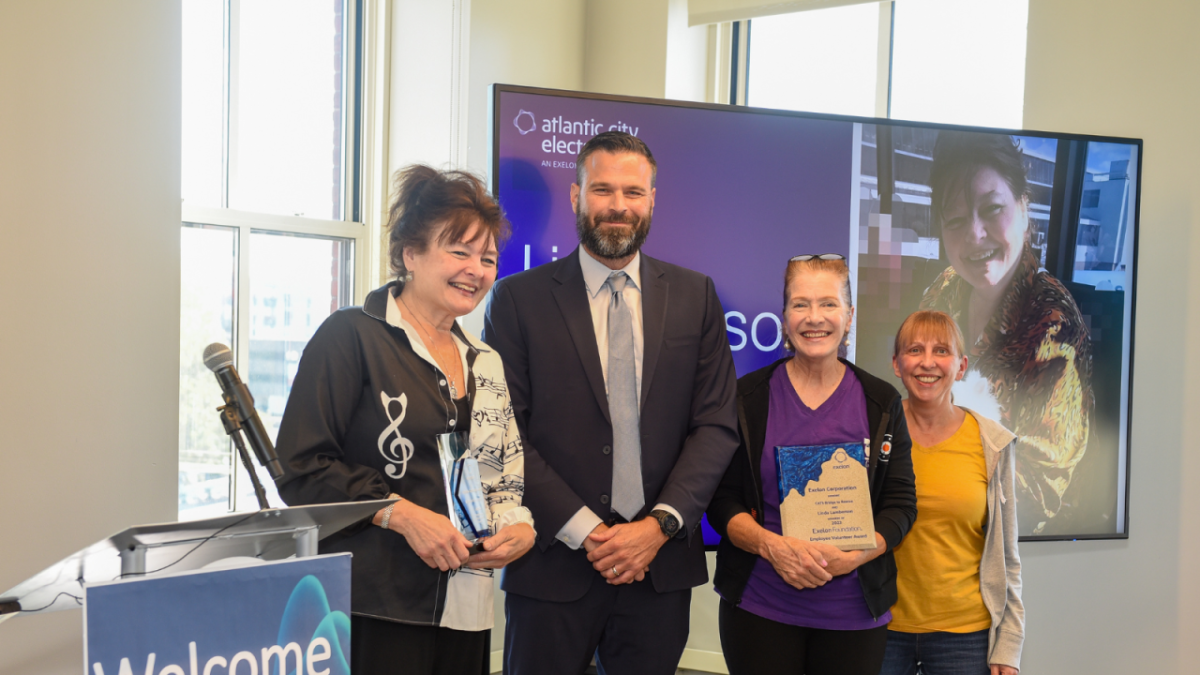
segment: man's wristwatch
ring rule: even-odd
[[[668,511],[660,509],[650,511],[649,516],[657,520],[663,534],[669,539],[673,538],[679,533],[681,525],[678,519]]]

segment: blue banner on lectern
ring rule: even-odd
[[[84,598],[85,668],[87,675],[348,675],[350,658],[350,554],[341,554],[275,562],[229,570],[205,571],[89,585]]]

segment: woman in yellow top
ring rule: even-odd
[[[952,404],[951,387],[967,369],[963,335],[952,318],[941,311],[923,310],[908,316],[896,336],[893,366],[909,393],[903,404],[911,438],[919,517],[903,543],[895,549],[899,600],[893,608],[882,675],[1017,675],[1024,632],[1014,490],[1016,436],[993,420]]]

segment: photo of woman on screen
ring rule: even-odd
[[[926,290],[919,308],[942,310],[954,318],[966,337],[972,372],[955,388],[956,402],[990,413],[1018,435],[1017,458],[1018,515],[1021,535],[1037,535],[1059,511],[1074,470],[1086,451],[1093,403],[1091,384],[1091,348],[1088,328],[1072,296],[1060,281],[1042,269],[1030,246],[1029,187],[1019,145],[1008,135],[942,130],[935,145],[930,179],[933,220],[950,264]]]

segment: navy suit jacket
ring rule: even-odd
[[[564,602],[582,598],[596,575],[582,547],[573,551],[554,536],[583,505],[611,524],[616,516],[610,505],[613,436],[602,368],[577,248],[570,256],[497,281],[485,317],[484,340],[502,355],[516,419],[525,442],[525,504],[533,513],[538,535],[536,546],[504,570],[503,590],[541,600]],[[639,518],[659,503],[669,504],[683,516],[687,536],[667,541],[651,564],[649,577],[658,593],[694,587],[709,579],[698,524],[738,445],[735,372],[726,335],[724,313],[710,277],[641,254],[641,266],[644,351],[641,384],[642,477],[646,504]]]

